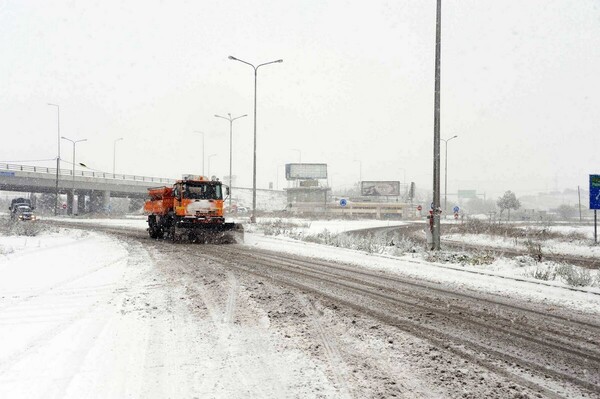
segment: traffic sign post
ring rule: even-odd
[[[594,241],[597,245],[598,241],[597,234],[597,210],[600,209],[600,175],[589,175],[589,183],[590,201],[589,199],[590,209],[594,209]]]

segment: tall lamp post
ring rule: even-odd
[[[59,195],[59,187],[58,189],[59,182],[60,160],[60,137],[61,139],[60,132],[60,109],[59,105],[51,103],[47,103],[47,105],[57,107],[57,116],[58,138],[58,150],[56,171],[55,188],[56,199],[55,200],[54,215],[56,216],[58,211]]]
[[[254,131],[253,162],[253,191],[252,214],[250,220],[251,223],[256,223],[256,160],[257,138],[256,130],[257,114],[257,72],[259,67],[275,63],[280,63],[284,61],[281,59],[272,61],[255,66],[252,64],[232,56],[227,57],[232,60],[238,61],[250,66],[254,69]]]
[[[230,189],[229,198],[229,208],[231,212],[232,192],[232,129],[233,121],[247,116],[247,114],[242,115],[234,118],[232,118],[230,113],[227,113],[228,117],[221,116],[215,114],[215,117],[224,119],[229,121],[230,125],[230,134],[229,169],[229,185]]]
[[[197,133],[202,135],[202,176],[206,175],[205,174],[204,163],[205,165],[205,155],[204,157],[205,149],[205,139],[204,132],[198,131],[194,131],[194,133]]]
[[[457,135],[454,136],[450,138],[446,139],[439,138],[442,142],[443,140],[445,144],[445,183],[444,187],[445,191],[444,196],[444,211],[447,211],[447,161],[448,155],[447,157],[448,151],[447,153],[448,147],[448,142],[458,137]]]
[[[113,178],[115,177],[115,173],[116,157],[116,143],[123,140],[123,138],[117,138],[119,139],[115,139],[113,144]]]
[[[70,142],[73,144],[72,171],[72,204],[71,213],[77,213],[76,211],[77,205],[76,207],[75,194],[75,164],[76,166],[75,159],[75,154],[76,144],[80,142],[84,142],[88,139],[72,140],[63,136],[61,136],[61,138]]]

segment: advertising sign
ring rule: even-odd
[[[458,198],[472,199],[476,198],[476,190],[458,190]]]
[[[400,196],[400,181],[361,181],[361,196]]]
[[[590,198],[589,202],[590,206],[590,209],[594,209],[596,210],[600,209],[600,175],[590,175]]]
[[[327,164],[319,163],[321,164],[313,163],[296,163],[292,164],[285,164],[286,176],[286,180],[313,179],[327,179]]]

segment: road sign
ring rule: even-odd
[[[62,204],[62,209],[66,209],[67,208],[67,204],[65,203]]]
[[[454,213],[454,219],[458,219],[459,218],[459,214],[458,213]]]
[[[417,208],[418,211],[421,211],[422,210],[422,206],[420,205],[418,205]]]
[[[347,204],[347,200],[343,198],[339,201],[340,206],[345,207]]]
[[[454,213],[458,213],[460,209],[458,206],[455,206],[453,209]]]
[[[589,202],[590,206],[590,209],[594,209],[596,210],[600,209],[600,175],[590,175],[590,198]]]

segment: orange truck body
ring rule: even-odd
[[[224,214],[224,202],[221,182],[217,180],[209,180],[202,176],[186,176],[181,180],[177,180],[172,187],[157,187],[148,189],[148,198],[144,205],[144,213],[148,215],[149,235],[153,238],[162,238],[166,235],[172,237],[187,235],[191,237],[203,237],[214,235],[231,230],[241,230],[241,226],[237,226],[233,223],[225,223]]]

